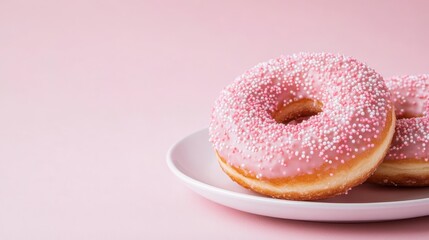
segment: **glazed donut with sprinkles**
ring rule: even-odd
[[[380,164],[388,150],[393,136],[396,120],[390,94],[381,75],[357,60],[346,56],[326,53],[301,53],[295,55],[279,57],[257,65],[240,76],[221,92],[213,107],[209,132],[211,142],[221,168],[232,180],[245,187],[261,194],[277,198],[296,200],[312,200],[326,198],[345,193],[369,178]]]
[[[391,147],[383,162],[369,181],[385,185],[400,186],[410,186],[414,187],[421,186],[429,186],[429,75],[423,74],[424,75],[393,77],[385,80],[388,87],[391,92],[396,114],[398,119]]]

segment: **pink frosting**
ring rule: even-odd
[[[414,159],[429,160],[429,75],[425,75],[393,77],[386,80],[386,84],[391,92],[396,114],[400,118],[403,116],[419,116],[413,118],[399,119],[396,126],[394,138],[393,138],[391,147],[385,159],[388,161],[393,160]]]
[[[380,132],[385,128],[387,115],[390,109],[390,94],[381,76],[365,65],[353,59],[341,55],[303,53],[275,59],[259,64],[246,72],[223,90],[214,105],[209,131],[211,141],[215,150],[230,165],[244,170],[259,178],[278,178],[306,174],[314,174],[325,162],[330,175],[334,175],[336,166],[346,163],[361,153],[375,147],[373,141],[380,138]],[[286,104],[305,98],[318,100],[323,103],[322,112],[296,124],[287,124],[277,123],[272,116],[280,101]]]

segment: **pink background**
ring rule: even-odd
[[[274,219],[240,212],[212,203],[191,192],[168,171],[165,161],[166,150],[183,136],[208,125],[211,105],[221,89],[241,73],[257,63],[279,55],[307,51],[337,52],[356,57],[385,75],[427,73],[429,69],[429,1],[260,1],[252,3],[245,1],[181,1],[160,3],[144,1],[22,1],[2,0],[0,7],[0,239],[168,239],[200,236],[205,239],[324,239],[360,239],[364,237],[386,239],[422,239],[429,234],[429,217],[391,222],[364,224],[330,224]]]

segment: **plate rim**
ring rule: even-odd
[[[429,205],[429,198],[423,198],[403,200],[395,201],[362,203],[326,202],[291,200],[279,199],[262,196],[257,196],[233,191],[211,185],[189,176],[182,171],[177,165],[172,155],[176,149],[182,145],[187,140],[208,130],[208,128],[206,127],[193,132],[187,135],[176,142],[168,149],[166,157],[167,157],[167,165],[171,172],[183,181],[196,187],[201,188],[201,187],[208,191],[215,192],[224,196],[239,198],[254,202],[274,204],[281,206],[296,206],[309,208],[328,209],[348,209],[353,208],[354,210],[365,209],[396,208],[405,207],[411,205],[415,206],[418,205]]]

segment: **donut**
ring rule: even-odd
[[[396,115],[398,119],[394,135],[391,146],[383,162],[368,181],[384,185],[403,186],[429,186],[429,75],[425,75],[392,77],[386,80],[386,84],[391,93]]]
[[[257,65],[237,78],[221,92],[213,106],[209,128],[209,138],[220,166],[231,179],[242,186],[258,193],[276,198],[295,200],[313,200],[326,198],[345,193],[353,187],[362,183],[375,171],[387,152],[395,129],[395,115],[389,92],[381,76],[372,69],[352,58],[341,55],[325,53],[301,53],[288,56],[282,56]]]

